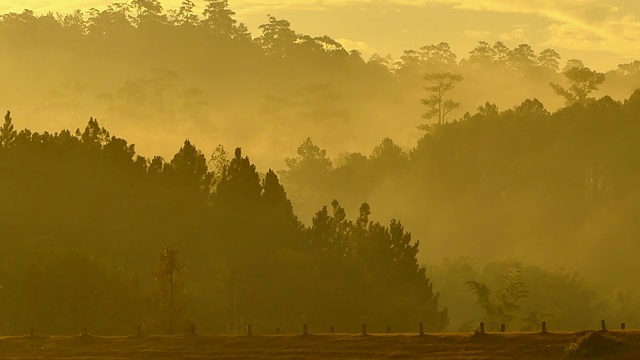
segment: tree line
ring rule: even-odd
[[[209,159],[188,140],[168,162],[161,157],[145,158],[136,154],[133,144],[111,134],[92,118],[84,129],[51,133],[15,129],[9,111],[0,133],[0,180],[3,196],[0,217],[3,244],[0,298],[3,333],[19,333],[32,326],[42,333],[74,333],[86,325],[96,333],[126,333],[139,324],[146,324],[149,332],[176,333],[186,323],[220,333],[241,333],[245,324],[252,323],[255,328],[295,331],[303,321],[328,329],[331,324],[342,330],[355,329],[365,320],[409,330],[422,320],[430,330],[442,330],[447,324],[447,311],[438,305],[438,295],[417,260],[419,245],[396,219],[386,225],[370,220],[371,207],[363,203],[358,218],[351,221],[337,201],[318,210],[310,227],[300,223],[275,171],[260,174],[238,147],[230,158],[220,146]],[[160,263],[156,256],[163,249]]]
[[[516,107],[524,98],[537,98],[551,110],[564,106],[565,99],[557,96],[550,82],[567,89],[573,84],[564,74],[569,68],[589,66],[576,59],[562,59],[554,49],[535,49],[530,45],[480,42],[466,54],[454,53],[445,41],[406,50],[396,58],[379,55],[367,57],[355,50],[350,50],[331,37],[297,32],[286,19],[268,16],[254,34],[248,32],[225,1],[215,0],[197,5],[187,0],[177,9],[167,9],[158,1],[130,2],[66,14],[36,14],[31,11],[3,14],[0,19],[0,44],[9,56],[1,59],[7,81],[14,85],[0,90],[0,98],[33,129],[55,131],[54,123],[72,129],[91,115],[130,139],[134,138],[145,154],[164,154],[188,135],[202,146],[265,143],[278,154],[289,154],[309,133],[336,153],[353,151],[353,143],[359,152],[372,147],[383,137],[404,138],[399,144],[408,149],[422,134],[417,128],[426,109],[419,100],[425,98],[423,87],[440,85],[425,82],[423,74],[450,73],[464,78],[442,99],[453,103],[438,105],[440,121],[452,120],[476,109],[489,98],[502,108]],[[596,95],[608,94],[620,101],[637,87],[640,74],[637,62],[630,62],[608,72]],[[269,167],[281,167],[283,155],[271,158],[264,153],[253,157]],[[150,125],[161,135],[156,141],[136,139]],[[329,129],[339,129],[346,141],[337,141]],[[43,57],[47,59],[46,66],[41,66]],[[242,119],[242,125],[230,119]],[[368,127],[371,122],[381,126]],[[514,88],[514,81],[522,85]]]
[[[595,304],[607,297],[621,313],[632,314],[633,302],[626,296],[612,294],[636,294],[636,274],[628,271],[634,265],[640,229],[632,218],[637,211],[640,176],[638,159],[640,134],[639,109],[640,91],[636,91],[622,102],[607,96],[598,98],[588,96],[554,112],[549,112],[538,99],[528,99],[512,109],[500,110],[496,104],[487,102],[474,113],[440,124],[430,124],[414,147],[407,151],[387,137],[368,154],[353,152],[331,159],[324,148],[309,138],[299,146],[296,157],[289,159],[280,174],[298,212],[303,217],[312,213],[311,207],[333,197],[341,199],[344,207],[352,212],[359,207],[356,199],[365,199],[372,207],[381,209],[381,217],[400,217],[427,246],[421,262],[436,265],[438,257],[456,258],[461,255],[475,262],[486,263],[511,259],[540,266],[546,269],[561,268],[580,271],[588,281],[598,285],[599,295],[594,297],[566,295],[550,297],[553,304],[563,296],[571,298],[590,314],[599,313]],[[472,304],[465,300],[472,294],[464,282],[480,280],[470,272],[453,284],[446,275],[438,276],[435,283],[455,320],[454,328],[462,328],[464,320],[458,314]],[[559,309],[547,304],[555,322],[561,322],[568,328],[579,328],[582,319],[568,320],[571,308]],[[493,324],[499,316],[505,323],[505,314],[498,316],[497,303],[491,303],[477,283],[475,293],[485,296],[483,303]],[[491,288],[497,292],[503,285],[494,280]],[[540,316],[545,312],[533,308]]]

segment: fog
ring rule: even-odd
[[[138,8],[112,6],[68,14],[39,15],[29,12],[4,14],[0,26],[0,76],[0,109],[10,110],[15,128],[38,133],[83,130],[91,117],[110,133],[131,143],[147,170],[158,155],[178,169],[173,155],[193,144],[209,164],[208,190],[215,194],[222,191],[212,178],[227,176],[210,158],[219,144],[228,152],[221,164],[235,159],[240,170],[247,155],[262,180],[277,174],[295,213],[302,226],[313,228],[318,211],[336,199],[353,225],[363,215],[361,205],[366,202],[372,210],[365,220],[386,224],[397,218],[420,248],[415,259],[440,295],[439,306],[450,311],[434,315],[434,329],[469,330],[468,322],[485,316],[466,282],[478,281],[498,290],[502,276],[513,268],[523,272],[529,291],[529,307],[542,318],[546,310],[568,329],[590,326],[578,314],[562,317],[571,304],[544,303],[542,294],[586,301],[584,318],[611,315],[603,308],[620,308],[619,313],[631,314],[638,292],[633,285],[640,279],[634,270],[640,232],[635,218],[640,194],[637,175],[638,97],[640,62],[632,62],[603,73],[603,81],[589,84],[583,98],[574,86],[587,83],[570,77],[570,69],[589,69],[589,63],[563,57],[553,50],[523,44],[510,48],[496,39],[455,55],[446,41],[408,50],[397,58],[376,54],[367,59],[331,38],[300,34],[284,19],[266,16],[257,34],[236,21],[225,1],[211,1],[215,14],[202,17],[200,8],[158,9],[151,0]],[[173,232],[183,247],[188,262],[204,267],[193,271],[196,304],[209,302],[208,294],[231,289],[230,274],[238,271],[232,257],[220,256],[221,265],[204,265],[206,257],[196,249],[205,237],[193,219],[172,222]],[[436,118],[423,118],[430,94],[425,74],[460,74],[442,98],[453,102],[440,125]],[[107,245],[53,246],[61,250],[102,251],[111,267],[131,260]],[[135,250],[151,256],[130,268],[133,274],[147,274],[164,243],[149,240]],[[206,314],[205,307],[193,306],[192,317],[235,332],[239,324],[220,326],[230,304],[225,297],[221,311]],[[305,267],[306,257],[291,250],[273,256],[303,273],[300,284],[319,275]],[[68,236],[56,224],[48,235],[48,225],[24,239]],[[571,293],[545,293],[544,286],[571,287]],[[568,91],[566,97],[553,88],[551,82]],[[135,237],[130,223],[125,232],[124,238]],[[187,195],[175,189],[173,201]],[[30,256],[30,247],[14,246]],[[112,331],[120,331],[120,325],[104,325]],[[23,214],[31,213],[27,205],[20,204]],[[190,244],[185,234],[201,239]],[[71,331],[62,325],[50,331]],[[218,209],[207,193],[208,204]],[[18,210],[10,218],[18,222]],[[523,330],[532,323],[521,322]]]

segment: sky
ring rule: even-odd
[[[366,58],[375,53],[398,58],[406,49],[417,49],[425,45],[447,42],[459,58],[465,58],[478,41],[502,41],[510,47],[527,42],[538,52],[546,48],[552,48],[559,52],[563,61],[574,58],[582,59],[586,65],[600,71],[616,68],[618,64],[631,62],[640,58],[640,1],[636,0],[229,0],[230,7],[237,13],[236,18],[248,25],[254,36],[259,35],[258,26],[267,21],[267,14],[290,21],[295,31],[313,36],[328,35],[339,41],[348,49],[358,49]],[[105,8],[112,0],[1,0],[0,13],[19,12],[26,8],[41,14],[48,12],[69,12],[74,9]],[[162,0],[165,10],[178,7],[182,0]],[[202,9],[203,0],[193,0]]]

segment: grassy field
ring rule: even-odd
[[[79,336],[68,337],[50,336],[0,337],[0,358],[5,359],[208,359],[436,359],[554,359],[577,358],[640,359],[640,331],[621,331],[599,332],[586,331],[582,332],[534,333],[489,333],[484,335],[465,333],[428,334],[423,336],[412,334],[387,334],[363,336],[348,334],[290,335],[258,336],[220,336],[206,335],[121,337]]]

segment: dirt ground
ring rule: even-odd
[[[569,359],[574,358],[617,359],[640,359],[640,330],[627,331],[610,331],[605,333],[589,331],[578,332],[534,333],[490,333],[486,334],[456,333],[429,334],[422,336],[415,334],[385,334],[364,336],[347,334],[275,335],[269,336],[215,336],[211,335],[179,336],[106,337],[96,336],[48,336],[0,337],[0,359],[231,359]]]

